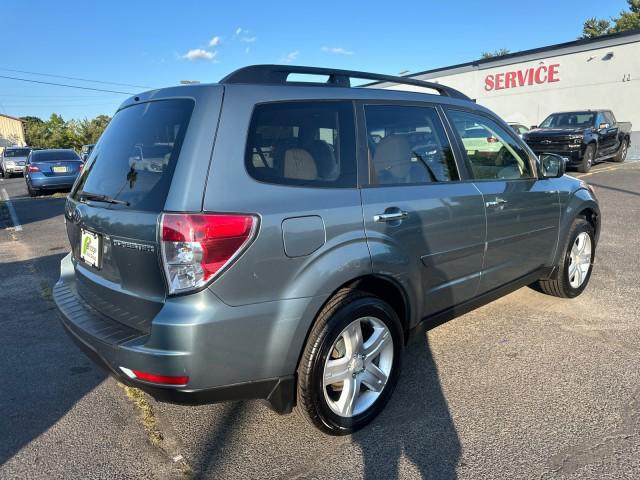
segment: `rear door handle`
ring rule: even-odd
[[[408,213],[404,211],[397,211],[399,212],[386,213],[374,215],[373,219],[376,222],[385,222],[396,221],[408,218]]]
[[[488,201],[485,203],[486,207],[495,207],[506,204],[509,202],[499,197],[498,197],[493,201]]]

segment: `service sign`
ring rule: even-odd
[[[553,64],[551,65],[541,65],[534,67],[487,75],[484,80],[484,87],[486,91],[490,91],[517,88],[539,84],[555,83],[560,81],[559,71],[560,69],[560,64]]]

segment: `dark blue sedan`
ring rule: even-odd
[[[77,153],[73,150],[69,149],[53,149],[49,150],[33,150],[27,160],[27,167],[25,171],[25,178],[28,191],[30,196],[34,197],[44,190],[58,190],[71,188],[84,165]]]

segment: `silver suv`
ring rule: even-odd
[[[565,176],[562,158],[552,155],[535,156],[506,123],[453,88],[411,79],[366,73],[306,67],[262,65],[238,69],[217,84],[180,86],[143,93],[124,102],[92,152],[66,203],[65,219],[72,252],[63,260],[54,295],[65,328],[84,351],[124,383],[138,387],[160,400],[192,404],[241,399],[265,399],[278,413],[290,412],[295,405],[319,429],[334,435],[351,433],[371,421],[387,403],[398,380],[403,348],[408,340],[425,325],[450,319],[528,284],[549,294],[567,298],[578,296],[589,282],[600,228],[600,211],[592,190],[584,182]],[[349,86],[353,77],[430,89],[434,94]],[[325,75],[326,83],[303,83],[289,80],[290,74]]]

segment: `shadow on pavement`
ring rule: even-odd
[[[35,198],[25,197],[11,197],[11,202],[17,214],[18,220],[21,225],[26,225],[50,219],[54,217],[63,215],[66,199],[66,197],[51,197],[44,197]],[[62,223],[62,216],[60,220]]]
[[[404,356],[403,372],[396,391],[390,403],[380,416],[368,427],[352,436],[354,442],[361,447],[363,458],[365,479],[375,479],[380,478],[391,479],[404,477],[400,463],[403,457],[419,471],[421,478],[456,479],[456,469],[461,453],[461,445],[441,387],[437,369],[427,339],[423,341],[416,341],[408,346]]]
[[[0,351],[0,433],[0,466],[35,438],[45,432],[70,410],[77,402],[106,378],[70,341],[59,322],[51,296],[52,279],[39,276],[34,273],[43,271],[46,265],[59,262],[64,254],[55,254],[26,261],[0,263],[0,283],[2,287],[0,326],[2,333],[2,347]],[[42,452],[44,456],[55,452]]]

